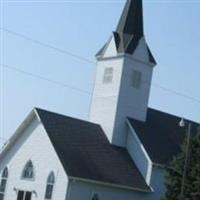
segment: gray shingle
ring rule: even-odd
[[[180,128],[179,123],[181,118],[176,116],[175,116],[149,108],[148,110],[146,122],[143,122],[128,118],[132,126],[136,132],[141,141],[148,153],[153,162],[159,164],[163,164],[165,165],[172,161],[173,157],[177,155],[180,151],[180,148],[186,133],[186,128]],[[198,124],[193,122],[192,131],[194,135],[197,131]]]
[[[150,190],[142,176],[134,163],[131,159],[126,149],[117,147],[110,144],[105,135],[103,131],[99,125],[65,116],[40,109],[36,109],[39,116],[41,120],[63,166],[69,176],[109,183],[119,185],[150,191]]]

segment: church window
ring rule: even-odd
[[[6,185],[7,185],[8,173],[8,168],[6,167],[3,171],[1,176],[0,189],[0,200],[3,200],[5,195]]]
[[[142,73],[139,71],[134,70],[132,74],[131,83],[131,85],[135,88],[140,88],[142,77]]]
[[[45,195],[45,200],[51,200],[52,198],[53,190],[55,182],[55,176],[53,172],[51,172],[48,177],[47,180],[46,190]]]
[[[17,200],[31,200],[32,194],[32,192],[19,190],[17,193]]]
[[[95,195],[94,193],[91,200],[99,200],[98,194],[95,193]]]
[[[106,67],[104,71],[103,83],[106,84],[108,84],[112,82],[113,76],[113,68],[111,67]]]
[[[22,173],[22,178],[27,179],[33,179],[34,177],[34,169],[32,161],[28,161],[25,166]]]

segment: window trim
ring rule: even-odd
[[[54,191],[55,187],[56,179],[54,171],[51,171],[48,175],[46,180],[46,184],[44,198],[46,200],[52,200],[53,199]],[[49,185],[53,187],[52,188],[51,198],[46,198],[47,188]],[[48,182],[51,175],[53,175],[54,179],[54,182],[52,183]]]
[[[28,160],[24,166],[24,167],[21,174],[21,179],[23,180],[30,181],[34,181],[35,179],[35,170],[32,160]],[[28,177],[24,177],[24,172],[26,168],[29,163],[33,164],[32,165],[33,171],[33,177],[29,178]]]
[[[133,87],[135,89],[140,89],[142,84],[142,72],[138,70],[136,70],[134,69],[131,74],[131,87]]]
[[[112,67],[106,67],[105,69],[104,67],[103,78],[102,83],[106,85],[107,84],[111,84],[113,82],[114,68]]]
[[[17,191],[17,199],[20,191],[21,192],[23,193],[23,199],[25,199],[25,198],[28,192],[29,193],[31,194],[31,197],[33,197],[33,191],[22,190],[20,189],[18,190]]]
[[[5,167],[4,167],[2,172],[1,175],[0,185],[3,179],[4,180],[6,181],[4,191],[0,191],[0,195],[1,193],[3,197],[3,200],[5,199],[5,197],[7,189],[9,175],[9,171],[7,166]],[[3,177],[4,172],[6,169],[7,173],[7,176],[5,177]]]

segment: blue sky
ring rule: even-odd
[[[1,37],[0,41],[1,49],[1,55],[0,60],[1,66],[1,91],[0,95],[1,103],[0,111],[1,115],[0,120],[0,136],[4,138],[8,138],[31,110],[34,107],[39,107],[80,118],[87,119],[95,73],[95,65],[43,46],[4,31],[0,30]],[[154,85],[151,90],[149,106],[170,113],[200,122],[200,28],[199,24],[200,16],[200,1],[188,0],[162,0],[144,0],[144,13],[145,35],[151,49],[158,63],[154,70],[153,81]],[[17,1],[1,0],[1,28],[8,29],[42,42],[73,53],[89,59],[95,62],[94,55],[105,42],[115,28],[121,14],[125,1],[123,0],[109,0],[103,1],[99,0],[63,1],[28,1]],[[24,74],[9,68],[3,67],[2,64],[6,65],[56,81],[89,92],[85,93],[30,76]],[[155,86],[156,84],[197,99],[196,101],[179,96]],[[0,145],[4,142],[0,139]]]

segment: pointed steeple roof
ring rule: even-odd
[[[124,54],[122,53],[133,55],[139,44],[142,38],[143,40],[144,38],[144,49],[145,47],[149,58],[148,59],[150,63],[156,64],[156,62],[147,44],[146,43],[144,36],[143,19],[143,5],[142,0],[127,0],[122,14],[115,32],[113,32],[112,38],[114,38],[115,46],[118,54]],[[108,40],[108,41],[101,49],[96,55],[97,59],[99,59],[103,58],[103,56],[111,41],[111,39]]]
[[[133,53],[137,47],[140,40],[144,35],[143,26],[143,11],[142,0],[127,0],[116,30],[114,33],[115,37],[117,46],[117,49],[119,53],[124,53],[133,54]]]
[[[144,35],[143,30],[143,15],[142,0],[127,0],[127,1],[122,14],[119,22],[117,28],[116,32],[121,33],[132,35],[142,36]]]

